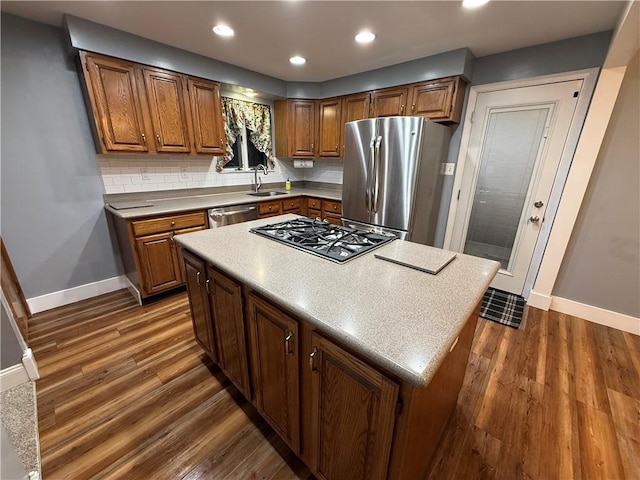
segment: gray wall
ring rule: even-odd
[[[510,51],[498,54],[477,58],[474,67],[472,79],[472,85],[478,85],[503,81],[514,80],[602,66],[607,53],[612,33],[611,31],[597,33]]]
[[[9,314],[5,308],[4,301],[0,306],[0,370],[16,365],[21,364],[23,353],[15,333],[9,319]]]
[[[121,268],[110,241],[102,200],[103,187],[76,70],[67,57],[61,29],[2,13],[1,17],[2,169],[1,183],[2,233],[19,280],[27,298],[94,282],[119,275]]]
[[[640,121],[640,53],[636,53],[634,59],[628,67],[580,211],[578,218],[553,291],[553,295],[640,318],[640,145],[639,141]]]

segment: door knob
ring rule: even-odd
[[[531,216],[529,219],[531,223],[539,223],[540,219],[540,217],[536,216]]]
[[[540,208],[544,206],[544,203],[541,201],[536,201],[534,204],[534,205],[536,208]]]

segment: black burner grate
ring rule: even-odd
[[[324,221],[302,217],[296,219],[254,228],[249,231],[322,257],[341,263],[345,262],[381,246],[397,238],[391,235],[334,225]]]

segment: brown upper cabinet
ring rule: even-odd
[[[411,106],[408,114],[413,115],[421,115],[435,121],[450,122],[458,123],[460,120],[466,84],[460,77],[451,77],[413,85],[411,91]]]
[[[139,83],[143,82],[138,70],[134,64],[120,60],[99,56],[89,55],[84,52],[80,52],[87,89],[97,132],[99,144],[103,153],[112,152],[148,152],[147,139],[147,133],[139,91]]]
[[[151,120],[157,153],[187,153],[191,151],[188,133],[186,103],[187,98],[185,85],[185,76],[152,69],[144,69],[144,74],[147,98],[151,116]]]
[[[220,94],[218,83],[191,78],[188,78],[188,88],[190,95],[194,140],[196,153],[216,155],[224,155],[226,146]]]
[[[341,138],[341,156],[344,156],[344,140],[345,124],[349,122],[369,118],[370,105],[371,101],[371,93],[366,93],[350,95],[342,98],[342,115]]]
[[[320,157],[341,157],[340,147],[342,142],[342,102],[342,98],[333,98],[329,99],[318,101],[319,127],[317,155]]]
[[[406,106],[408,102],[409,89],[408,87],[398,88],[395,87],[386,89],[378,90],[372,92],[371,117],[375,117],[398,116],[406,114]]]
[[[315,154],[316,120],[316,100],[279,100],[274,103],[276,156],[286,158],[313,158]]]
[[[219,155],[225,152],[224,122],[218,84],[173,72],[149,67],[87,52],[79,52],[89,104],[95,123],[96,142],[101,153],[181,153]]]

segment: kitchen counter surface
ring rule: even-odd
[[[199,210],[218,207],[282,200],[292,197],[305,196],[316,197],[329,200],[341,200],[342,189],[331,189],[305,186],[301,187],[295,187],[282,195],[267,197],[257,197],[249,195],[250,191],[244,191],[225,193],[181,196],[179,190],[167,192],[167,198],[145,198],[143,194],[138,194],[130,200],[108,202],[105,206],[106,210],[124,219],[129,219]],[[115,208],[111,205],[119,206],[136,204],[134,208]],[[285,192],[284,188],[276,188],[275,191]]]
[[[297,217],[293,215],[284,215],[174,237],[176,242],[256,291],[268,299],[352,348],[370,360],[416,386],[426,386],[447,354],[499,268],[500,263],[460,254],[438,274],[434,275],[376,258],[374,254],[402,250],[397,240],[344,264],[338,264],[251,233],[250,228]],[[442,253],[441,249],[425,246],[410,249],[422,259]]]

